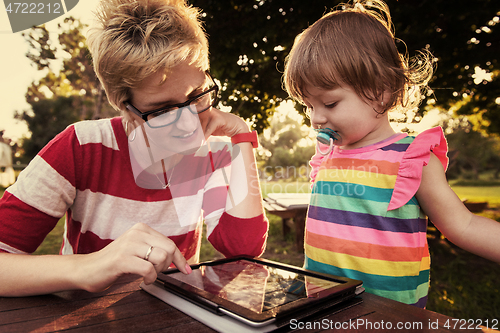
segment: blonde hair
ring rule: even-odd
[[[421,102],[421,93],[433,75],[432,56],[427,52],[422,52],[409,63],[408,58],[397,51],[390,12],[386,4],[378,0],[366,0],[343,4],[324,16],[296,37],[294,44],[286,60],[284,76],[284,85],[290,96],[303,103],[306,85],[328,90],[343,85],[348,85],[362,98],[369,101],[380,100],[385,92],[390,92],[390,100],[384,104],[382,113],[397,106],[413,107]]]
[[[109,101],[114,108],[124,110],[123,102],[130,98],[130,89],[136,87],[149,76],[159,71],[164,71],[166,75],[174,67],[182,62],[187,61],[204,71],[209,69],[208,50],[208,42],[199,18],[200,14],[199,10],[186,4],[184,0],[101,0],[100,6],[96,15],[99,23],[89,31],[87,39],[92,56],[95,71],[106,92]]]

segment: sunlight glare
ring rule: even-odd
[[[478,66],[475,67],[475,72],[472,76],[474,79],[474,83],[477,85],[483,82],[483,81],[490,82],[492,81],[493,73],[489,73],[485,70],[481,68]]]

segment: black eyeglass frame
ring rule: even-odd
[[[211,80],[213,84],[213,87],[194,97],[190,99],[185,102],[166,106],[150,111],[146,112],[142,112],[129,102],[128,100],[123,102],[126,108],[147,122],[149,126],[153,128],[157,128],[171,125],[179,120],[181,114],[180,110],[187,107],[191,113],[196,114],[200,114],[208,110],[216,105],[218,100],[219,87],[207,70],[206,74]],[[166,112],[178,112],[174,121],[166,125],[158,126],[152,126],[148,122],[148,117],[153,114],[162,112],[171,108],[177,108],[176,110],[168,111]],[[190,106],[193,101],[205,95],[210,93],[215,90],[216,92],[215,97],[213,101],[210,106],[205,109],[198,112],[193,112]]]

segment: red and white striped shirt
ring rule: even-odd
[[[218,251],[228,257],[243,254],[254,256],[262,254],[265,246],[268,224],[263,214],[254,218],[244,219],[233,217],[225,212],[227,187],[221,170],[228,168],[227,150],[210,151],[206,156],[192,155],[184,158],[192,158],[192,168],[215,168],[215,172],[207,172],[204,178],[184,190],[173,198],[170,190],[156,190],[140,188],[135,183],[130,162],[128,144],[121,117],[80,122],[70,126],[51,141],[20,174],[16,183],[8,189],[0,200],[0,252],[23,253],[33,253],[61,218],[66,214],[65,230],[61,254],[84,254],[100,250],[138,222],[145,223],[174,241],[189,263],[198,262],[203,220],[207,223],[208,239]],[[184,168],[177,180],[195,171]]]

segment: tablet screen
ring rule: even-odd
[[[342,282],[308,276],[290,271],[246,260],[239,260],[211,266],[201,266],[188,276],[180,272],[169,274],[170,277],[221,298],[239,305],[256,313],[261,313],[300,299],[309,298],[317,298],[327,296],[333,287],[343,284]]]

